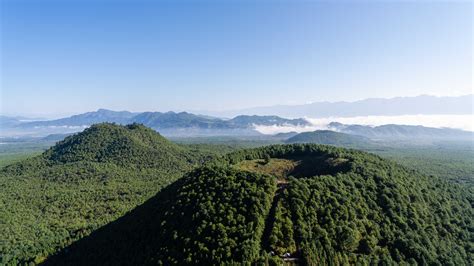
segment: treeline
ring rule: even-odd
[[[243,160],[263,159],[268,156],[272,158],[280,158],[291,159],[310,156],[315,157],[323,157],[327,158],[331,157],[336,158],[350,157],[354,152],[354,151],[346,149],[322,145],[308,144],[295,144],[291,145],[273,145],[250,149],[244,149],[229,154],[220,160],[221,163],[226,162],[226,163],[235,164]]]
[[[273,145],[250,149],[245,149],[234,152],[215,160],[210,161],[209,164],[228,165],[235,165],[245,160],[250,160],[272,158],[278,158],[298,161],[298,167],[290,174],[296,177],[300,177],[315,176],[325,174],[334,174],[340,172],[348,172],[352,167],[352,160],[353,155],[358,153],[357,151],[329,146],[312,144],[293,144],[291,145]]]

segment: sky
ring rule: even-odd
[[[472,16],[473,4],[469,1],[444,2],[440,1],[252,1],[90,1],[49,1],[1,0],[1,113],[10,115],[57,116],[106,108],[116,110],[142,111],[223,110],[282,104],[298,104],[321,101],[353,101],[365,98],[428,95],[452,96],[472,93]]]

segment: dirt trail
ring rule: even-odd
[[[281,197],[282,193],[286,187],[287,183],[288,182],[281,182],[281,180],[277,180],[277,189],[273,197],[272,205],[269,212],[268,216],[266,218],[265,222],[265,226],[262,237],[261,242],[261,243],[263,250],[267,251],[271,249],[269,243],[269,239],[274,224],[275,216],[275,211],[277,204]]]
[[[282,196],[284,192],[288,185],[288,180],[284,179],[277,179],[276,184],[277,182],[277,189],[274,194],[271,208],[267,217],[265,221],[265,226],[261,241],[262,249],[267,252],[270,252],[272,249],[269,243],[269,238],[271,234],[274,225],[275,219],[275,213],[276,207],[279,201],[282,200]],[[292,264],[297,264],[299,259],[299,255],[298,257],[299,251],[290,257],[282,258],[284,262]]]

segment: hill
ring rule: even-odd
[[[46,265],[103,265],[126,264],[134,265],[155,264],[197,264],[210,265],[240,263],[283,263],[283,255],[299,264],[420,264],[471,265],[473,261],[471,242],[473,225],[472,192],[434,177],[428,177],[371,154],[357,151],[311,144],[277,145],[234,152],[191,172],[130,213],[77,242],[46,261]]]
[[[291,137],[284,142],[289,143],[310,143],[331,145],[342,146],[358,146],[367,145],[370,143],[369,139],[361,136],[353,135],[346,134],[328,130],[318,130],[311,132],[304,132]]]
[[[279,133],[272,135],[273,138],[282,140],[286,140],[290,138],[299,134],[298,132],[292,131],[291,132]]]
[[[67,137],[44,153],[43,156],[46,160],[54,162],[66,163],[82,161],[110,163],[126,166],[134,165],[139,167],[176,166],[182,165],[184,159],[188,158],[188,154],[175,144],[170,142],[155,131],[140,124],[133,124],[125,126],[120,126],[104,123],[106,124],[96,124],[76,135]]]
[[[0,200],[2,207],[0,211],[0,264],[19,264],[33,262],[39,263],[49,255],[83,237],[100,227],[120,217],[158,192],[164,187],[173,182],[195,166],[212,157],[211,153],[206,153],[170,142],[153,130],[137,124],[123,126],[105,123],[92,126],[80,133],[68,137],[40,155],[8,166],[0,170]]]

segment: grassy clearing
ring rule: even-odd
[[[301,162],[292,160],[272,158],[267,161],[263,159],[250,160],[246,160],[239,163],[235,165],[238,169],[253,172],[267,174],[274,176],[280,179],[284,179],[291,173],[292,173],[295,168]]]
[[[3,167],[13,163],[18,162],[23,160],[37,155],[41,153],[39,152],[32,152],[30,153],[25,153],[5,154],[0,154],[0,168],[4,168]]]

